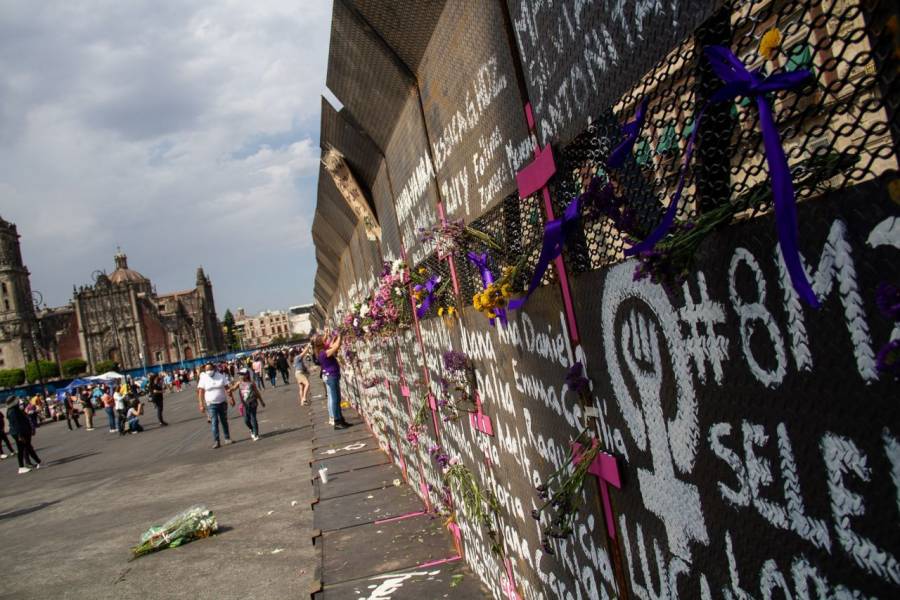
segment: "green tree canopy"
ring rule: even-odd
[[[226,344],[229,350],[236,350],[240,348],[235,329],[235,319],[230,309],[227,309],[223,319],[223,324]]]
[[[17,369],[6,369],[0,370],[0,388],[11,388],[23,384],[25,381],[25,371],[22,369],[15,368]]]
[[[38,381],[42,378],[45,380],[56,378],[59,376],[59,366],[53,361],[42,360],[28,363],[27,362],[25,369],[26,380],[31,383]]]
[[[62,364],[62,372],[65,377],[74,377],[87,371],[87,362],[80,358],[75,358],[64,361]]]

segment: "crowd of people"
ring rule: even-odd
[[[17,455],[20,473],[28,473],[42,464],[31,442],[42,422],[65,419],[69,431],[83,428],[79,420],[83,415],[85,431],[94,431],[94,416],[101,411],[105,412],[109,432],[122,436],[144,432],[141,418],[144,414],[143,396],[153,405],[160,428],[168,425],[164,418],[164,397],[167,392],[179,392],[196,382],[198,407],[206,416],[211,429],[214,449],[231,442],[228,420],[228,408],[237,406],[253,441],[260,439],[257,409],[266,406],[261,392],[266,386],[277,387],[279,376],[283,385],[289,385],[289,370],[293,370],[298,389],[298,399],[301,406],[307,406],[311,372],[310,361],[320,367],[319,373],[325,383],[330,424],[337,430],[349,427],[341,412],[340,371],[337,355],[341,345],[341,337],[336,335],[316,335],[306,346],[261,351],[227,360],[209,362],[199,369],[183,369],[151,373],[146,377],[136,379],[129,377],[87,384],[47,397],[39,393],[30,398],[11,396],[7,399],[6,423],[0,413],[0,459],[8,458],[9,454]],[[6,434],[7,423],[15,448]],[[3,453],[4,443],[10,453]]]

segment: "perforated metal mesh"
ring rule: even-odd
[[[543,237],[544,217],[541,202],[536,195],[521,199],[514,193],[470,224],[470,226],[489,235],[504,250],[499,253],[480,241],[467,237],[454,257],[459,282],[462,305],[471,304],[473,295],[483,289],[480,271],[467,257],[468,252],[487,253],[492,257],[490,266],[495,279],[499,278],[504,267],[522,264],[514,283],[514,289],[521,290],[527,288],[532,274],[537,264]],[[555,273],[550,268],[541,282],[545,285],[555,281]]]
[[[762,68],[766,74],[809,68],[813,75],[798,89],[771,93],[769,97],[800,202],[817,196],[824,190],[856,185],[897,166],[885,93],[897,84],[874,58],[861,4],[848,0],[825,2],[743,2],[731,12],[719,11],[688,40],[663,59],[614,105],[615,118],[604,114],[560,152],[560,176],[554,190],[554,204],[558,215],[575,195],[583,192],[594,175],[607,176],[602,169],[611,148],[621,139],[618,125],[630,121],[641,99],[649,99],[648,116],[629,163],[622,171],[609,175],[629,214],[618,222],[606,212],[585,208],[584,237],[571,243],[566,255],[569,266],[576,272],[596,269],[622,259],[627,238],[642,239],[658,223],[677,185],[694,119],[714,90],[722,86],[700,54],[704,45],[719,44],[730,47],[749,68]],[[709,106],[701,122],[694,157],[689,167],[677,221],[691,224],[702,214],[730,201],[745,209],[738,217],[748,217],[771,210],[771,197],[756,104],[740,96],[734,101]],[[760,39],[773,27],[781,31],[782,42],[769,60],[760,53]]]

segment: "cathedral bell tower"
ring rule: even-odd
[[[22,260],[18,233],[15,225],[0,218],[0,369],[23,368],[26,361],[23,349],[23,341],[27,340],[35,320],[30,283],[29,273]]]

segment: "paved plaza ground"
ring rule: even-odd
[[[94,431],[68,431],[64,421],[39,427],[34,444],[46,467],[25,475],[17,475],[15,456],[0,462],[0,544],[3,553],[0,598],[118,598],[185,598],[200,599],[308,598],[318,559],[310,539],[312,520],[309,462],[312,433],[309,409],[299,407],[294,383],[263,391],[267,406],[259,411],[262,439],[253,443],[236,409],[229,409],[233,444],[214,451],[206,418],[198,412],[194,388],[165,396],[165,417],[171,426],[160,429],[153,413],[142,417],[146,432],[122,437],[107,432],[105,412],[98,413]],[[215,536],[129,562],[130,550],[144,530],[195,504],[205,504],[216,514],[221,531]],[[317,381],[311,395],[321,394],[321,383]]]

